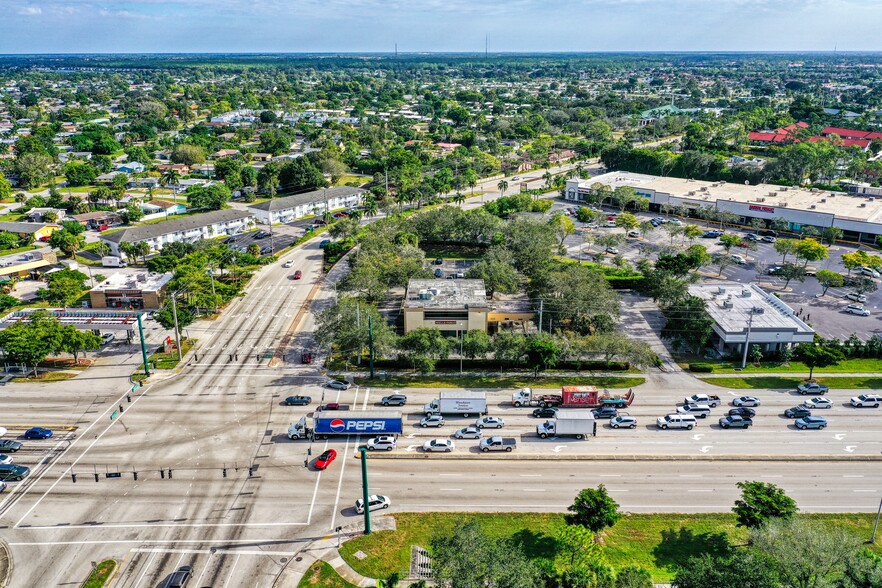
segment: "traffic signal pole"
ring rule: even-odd
[[[359,449],[361,457],[362,484],[363,488],[364,519],[365,521],[365,534],[371,534],[370,510],[369,505],[369,491],[367,471],[367,450],[364,446]]]

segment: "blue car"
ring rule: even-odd
[[[827,426],[827,422],[825,418],[818,416],[807,416],[802,418],[796,419],[794,423],[797,428],[802,430],[809,429],[823,429]]]
[[[25,439],[47,439],[53,437],[53,432],[48,429],[40,427],[34,427],[27,430],[23,435]]]

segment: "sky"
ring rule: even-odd
[[[399,52],[483,51],[486,34],[491,52],[590,51],[833,51],[882,51],[878,30],[882,20],[882,0],[321,0],[0,0],[0,54],[122,52],[391,52],[397,43]]]

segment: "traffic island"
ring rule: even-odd
[[[95,566],[86,581],[82,584],[82,588],[103,588],[108,581],[117,567],[117,562],[112,559],[102,561]]]

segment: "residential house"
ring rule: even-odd
[[[25,216],[28,218],[30,223],[40,223],[44,222],[44,217],[47,215],[55,215],[55,220],[51,222],[61,223],[66,217],[66,210],[62,209],[45,207],[47,208],[34,208],[27,212]]]
[[[116,170],[125,173],[134,175],[135,174],[142,173],[146,171],[146,166],[139,162],[127,162],[125,163],[119,164],[116,166]]]
[[[105,230],[106,228],[118,225],[122,222],[117,213],[108,211],[98,211],[74,215],[70,217],[88,229],[95,230]]]
[[[47,241],[51,235],[62,228],[60,224],[48,224],[33,222],[0,222],[0,231],[12,233],[23,239],[31,234],[35,241]]]
[[[237,149],[222,149],[208,156],[208,159],[217,159],[227,157],[231,157],[235,158],[240,155],[240,151]]]

